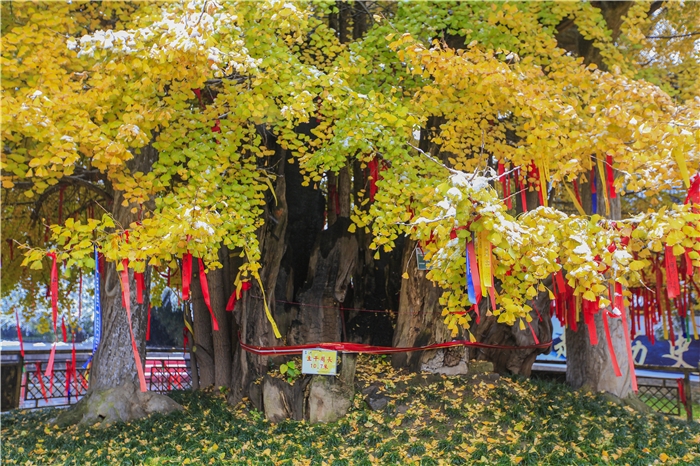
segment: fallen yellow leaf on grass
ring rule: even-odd
[[[661,453],[659,457],[660,460],[665,463],[667,460],[668,462],[669,456],[667,454],[663,453]]]

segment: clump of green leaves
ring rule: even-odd
[[[299,377],[301,373],[300,369],[297,368],[296,362],[293,360],[280,365],[280,374],[285,375],[289,384],[293,383],[295,379]]]

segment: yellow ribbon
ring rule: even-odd
[[[574,205],[578,211],[581,216],[586,216],[586,214],[581,204],[580,204],[573,191],[565,184],[564,186],[568,193]]]

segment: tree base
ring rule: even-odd
[[[152,392],[141,392],[134,384],[125,384],[114,388],[94,392],[90,392],[73,407],[63,412],[53,420],[53,424],[63,427],[78,424],[91,426],[96,425],[105,427],[118,422],[128,422],[148,416],[154,413],[160,413],[164,414],[184,408],[167,396]]]

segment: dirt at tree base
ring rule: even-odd
[[[167,396],[154,392],[141,392],[138,387],[131,383],[127,383],[111,389],[90,392],[74,406],[58,415],[51,423],[62,427],[78,424],[90,426],[106,427],[118,422],[128,422],[146,417],[155,413],[166,414],[178,410],[183,410],[182,406]]]

